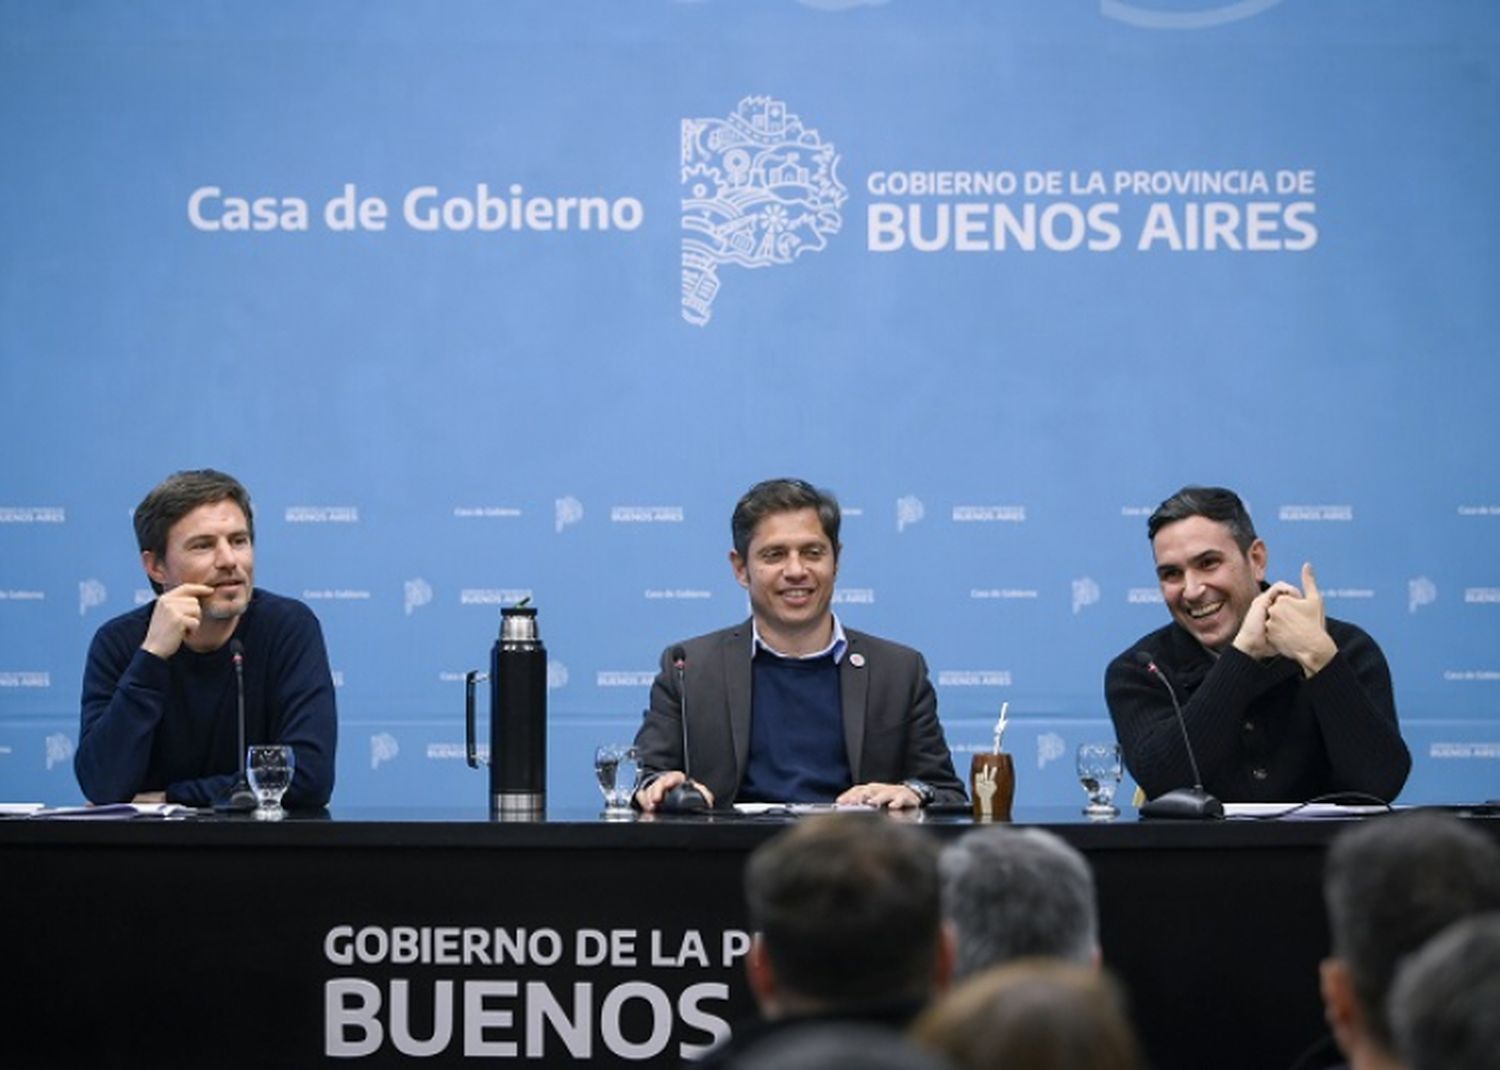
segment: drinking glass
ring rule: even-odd
[[[984,822],[995,821],[1009,822],[1012,818],[1012,808],[1015,790],[1015,771],[1012,755],[1004,752],[976,752],[971,757],[970,786],[975,820]]]
[[[248,748],[246,767],[249,783],[257,798],[257,818],[265,820],[278,820],[285,814],[280,801],[291,784],[295,768],[295,755],[291,745],[253,745]]]
[[[605,801],[606,813],[618,815],[630,813],[632,801],[639,779],[639,756],[636,747],[619,744],[607,744],[597,747],[595,755],[595,768],[597,780]]]
[[[1079,779],[1088,795],[1089,802],[1082,812],[1091,818],[1106,819],[1118,816],[1120,810],[1111,802],[1124,773],[1120,747],[1118,743],[1082,743],[1077,750],[1076,768]]]

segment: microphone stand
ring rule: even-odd
[[[691,777],[691,762],[688,735],[688,712],[685,687],[685,652],[681,646],[674,648],[672,655],[679,689],[683,744],[684,782],[669,790],[657,808],[664,813],[687,814],[706,813],[710,808],[707,798]]]
[[[1225,816],[1222,802],[1205,791],[1182,711],[1174,689],[1166,676],[1146,651],[1138,651],[1135,659],[1166,688],[1179,726],[1194,778],[1194,787],[1173,789],[1142,804],[1138,812],[1143,819],[1221,819]]]
[[[217,811],[233,813],[249,813],[257,808],[256,796],[249,786],[246,765],[247,750],[246,745],[246,723],[243,672],[243,643],[235,637],[230,644],[236,680],[238,741],[239,766],[236,779],[230,787],[227,797],[214,806]]]

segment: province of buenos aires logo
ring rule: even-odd
[[[707,325],[721,285],[718,270],[721,265],[755,268],[786,265],[805,253],[821,251],[844,224],[840,210],[849,194],[835,173],[839,159],[835,147],[788,110],[784,102],[762,95],[743,98],[734,112],[725,118],[689,118],[682,120],[682,317],[695,326]]]
[[[405,614],[409,616],[418,608],[429,605],[433,597],[433,589],[425,579],[419,577],[404,581],[404,594],[403,601]]]
[[[92,578],[84,580],[79,583],[79,612],[80,616],[86,615],[90,609],[104,605],[108,597],[107,589],[101,581]]]
[[[1072,580],[1072,613],[1077,616],[1084,608],[1097,604],[1100,600],[1101,592],[1098,583],[1090,577],[1083,577]]]
[[[396,760],[400,753],[399,741],[389,733],[382,732],[370,736],[370,768],[376,771],[382,764]]]

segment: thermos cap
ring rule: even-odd
[[[502,618],[500,634],[501,641],[522,642],[535,642],[539,638],[536,618],[537,610],[532,606],[513,606],[502,608]]]

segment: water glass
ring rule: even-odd
[[[1088,796],[1089,802],[1082,812],[1091,818],[1106,819],[1116,817],[1120,812],[1112,800],[1123,775],[1123,765],[1120,747],[1117,743],[1100,743],[1083,743],[1078,747],[1076,766],[1077,774]]]
[[[253,745],[248,748],[246,766],[248,780],[257,800],[256,818],[266,820],[279,820],[284,814],[280,801],[292,783],[295,767],[295,753],[290,745],[274,744],[270,745]]]
[[[597,781],[604,798],[607,813],[628,813],[639,781],[639,755],[636,747],[619,744],[608,744],[597,747],[595,755],[595,768]]]

